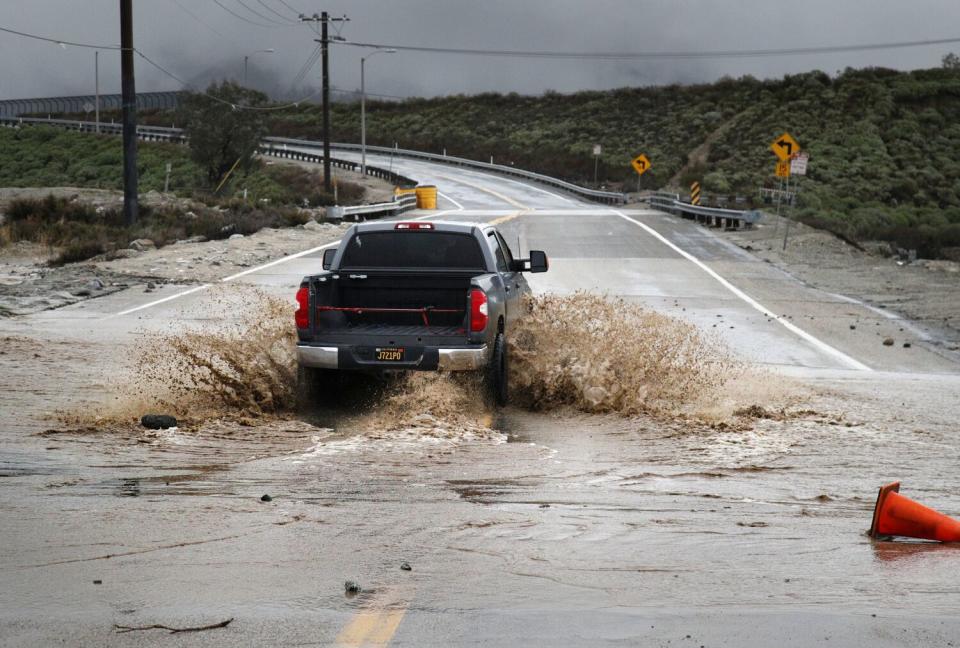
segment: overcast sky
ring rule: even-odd
[[[325,5],[307,0],[286,0],[286,4],[306,13],[325,10],[350,17],[341,32],[348,40],[393,44],[492,49],[586,51],[635,51],[753,49],[825,46],[959,37],[960,33],[960,2],[949,0],[461,0],[326,0]],[[586,61],[495,58],[417,53],[381,54],[367,62],[367,92],[406,96],[494,91],[530,93],[714,80],[724,75],[769,77],[819,68],[832,74],[846,67],[880,66],[907,69],[938,66],[943,55],[960,47],[944,45],[875,52],[745,59],[628,61]],[[316,35],[304,24],[283,24],[282,16],[295,20],[295,13],[280,0],[219,0],[175,0],[134,0],[135,46],[181,78],[202,86],[214,78],[242,78],[244,55],[259,49],[276,49],[275,54],[254,53],[250,59],[250,83],[275,94],[290,92],[293,79],[312,51]],[[0,99],[93,93],[94,51],[39,42],[0,32]],[[60,39],[99,44],[119,42],[119,0],[4,0],[0,26]],[[359,89],[360,49],[341,45],[332,48],[332,85],[349,90]],[[137,60],[138,91],[181,89],[177,81]],[[119,55],[115,52],[101,53],[101,92],[119,92]],[[321,68],[317,63],[309,77],[315,84]]]

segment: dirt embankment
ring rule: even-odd
[[[911,262],[878,253],[889,245],[865,245],[866,251],[860,250],[827,232],[791,221],[787,247],[782,249],[787,220],[766,213],[763,222],[752,229],[726,233],[722,235],[748,251],[810,285],[825,291],[858,299],[870,306],[893,313],[899,313],[937,332],[948,350],[960,350],[960,262],[920,260]]]

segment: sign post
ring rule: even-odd
[[[593,146],[593,154],[595,158],[595,162],[594,185],[597,186],[598,184],[598,166],[599,158],[602,153],[602,147],[599,143]]]
[[[631,165],[638,175],[637,187],[637,191],[640,192],[640,177],[650,169],[652,165],[648,157],[644,154],[641,154],[631,161]]]
[[[788,133],[784,133],[768,145],[779,160],[775,169],[775,174],[779,182],[777,202],[777,222],[775,226],[775,236],[779,226],[784,190],[784,179],[786,183],[786,191],[789,191],[789,180],[792,169],[792,159],[799,155],[801,148],[798,142]],[[787,220],[783,246],[785,250],[790,224],[789,219]]]

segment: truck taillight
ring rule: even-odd
[[[486,295],[481,289],[473,288],[470,294],[470,328],[471,332],[481,332],[486,329],[488,322],[488,300]]]
[[[309,292],[307,286],[301,286],[296,294],[296,300],[298,305],[295,315],[296,328],[300,329],[307,329],[309,326]]]

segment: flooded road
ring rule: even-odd
[[[0,645],[156,645],[582,646],[956,645],[959,550],[947,545],[875,542],[865,536],[878,486],[899,478],[905,495],[949,513],[960,513],[953,475],[958,456],[955,422],[960,414],[960,374],[953,359],[924,346],[890,349],[872,340],[895,323],[772,274],[692,225],[638,212],[630,216],[711,263],[790,322],[807,313],[817,345],[737,296],[641,228],[603,209],[576,206],[566,211],[446,214],[444,218],[503,220],[508,239],[558,250],[554,266],[535,290],[560,294],[595,289],[564,322],[602,332],[589,345],[561,327],[549,330],[562,351],[552,363],[519,363],[515,406],[490,412],[473,400],[469,385],[432,377],[384,387],[371,398],[300,414],[288,408],[281,309],[261,327],[245,307],[261,297],[287,299],[313,256],[255,273],[236,292],[194,291],[123,316],[145,297],[131,290],[66,308],[3,322],[0,446]],[[690,382],[657,355],[702,335],[715,336],[736,362],[695,354]],[[613,325],[594,300],[600,292],[649,310],[654,325]],[[134,422],[148,404],[181,417],[181,427],[153,433]],[[118,626],[203,627],[233,619],[225,627],[170,635],[158,629],[118,632]],[[199,389],[191,370],[216,366],[228,377]],[[603,364],[621,349],[632,351],[641,361]],[[481,179],[471,176],[461,199],[476,195]],[[531,193],[496,187],[524,205]],[[870,338],[853,338],[852,321],[870,330]],[[529,338],[514,351],[542,349]]]

